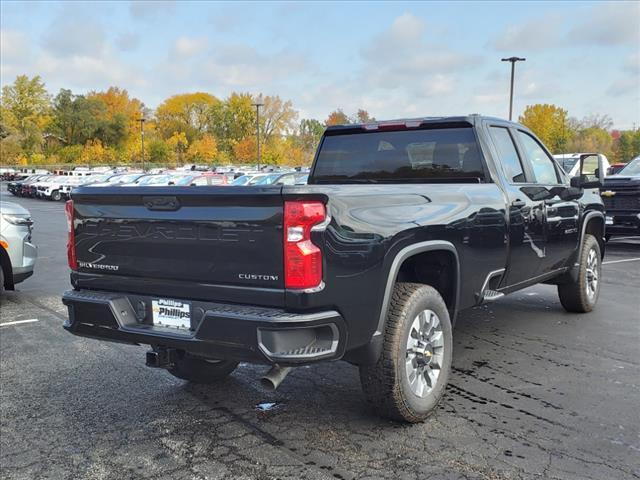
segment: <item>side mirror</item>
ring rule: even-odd
[[[571,178],[570,183],[571,187],[580,188],[598,188],[602,187],[604,183],[605,171],[601,155],[597,154],[584,154],[580,156],[580,173],[575,177]]]

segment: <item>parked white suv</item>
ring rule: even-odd
[[[33,274],[37,255],[37,248],[31,241],[32,227],[33,223],[29,211],[18,204],[0,201],[0,290],[13,290],[15,285],[25,280]]]

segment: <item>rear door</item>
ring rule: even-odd
[[[245,297],[250,297],[252,289],[283,290],[283,250],[282,227],[283,203],[280,188],[208,187],[88,187],[74,190],[76,248],[80,278],[86,288],[114,288],[119,280],[138,289],[146,288],[148,294],[154,294],[155,285],[161,285],[165,295],[167,285],[174,285],[181,291],[174,294],[180,298],[209,287],[206,300],[222,300],[239,297],[228,292],[246,292]]]

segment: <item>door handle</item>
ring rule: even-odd
[[[522,208],[526,206],[526,202],[522,200],[518,199],[511,201],[511,206],[518,208]]]

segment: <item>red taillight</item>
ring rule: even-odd
[[[65,211],[67,220],[68,232],[68,241],[67,246],[68,262],[69,266],[73,271],[78,269],[75,246],[74,212],[74,205],[73,200],[68,200],[65,205]]]
[[[285,288],[298,289],[306,289],[318,287],[322,281],[322,252],[311,240],[311,231],[313,226],[321,223],[327,218],[324,203],[311,201],[286,201],[284,208],[284,250]]]

